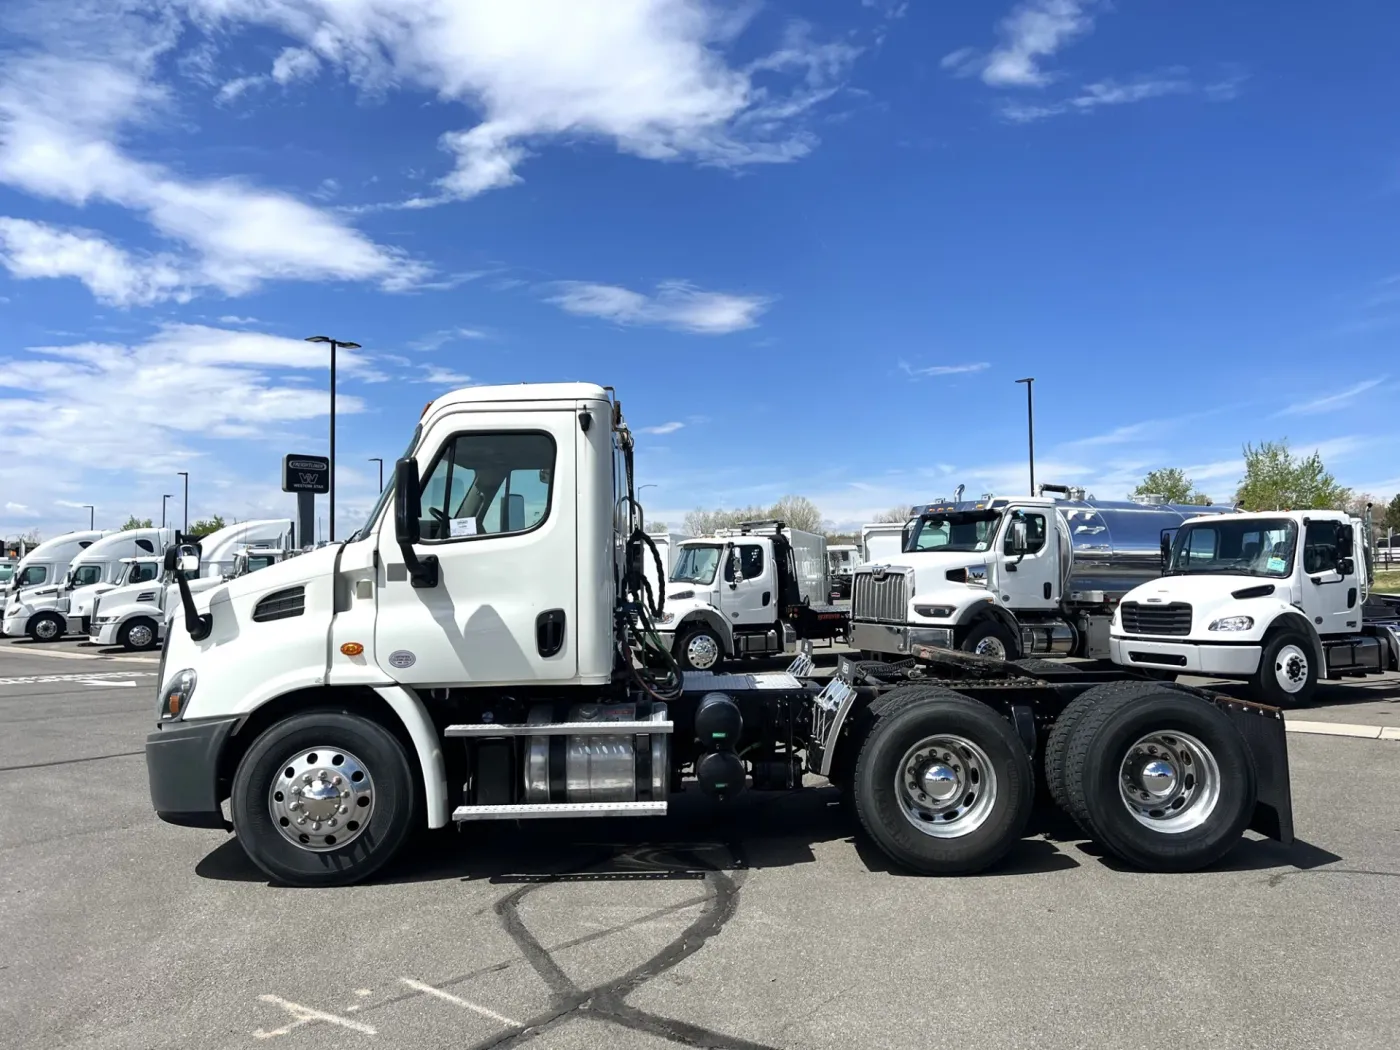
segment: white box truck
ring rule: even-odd
[[[904,538],[907,527],[905,523],[888,522],[884,523],[872,523],[862,526],[859,544],[859,560],[861,565],[878,563],[891,564],[897,562],[899,556],[903,551]]]

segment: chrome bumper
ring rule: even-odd
[[[948,649],[954,648],[953,629],[949,627],[900,626],[859,622],[851,624],[849,644],[851,648],[881,653],[909,655],[915,646],[926,646]]]
[[[1151,639],[1110,636],[1110,653],[1112,661],[1117,665],[1132,668],[1150,668],[1211,677],[1248,678],[1257,671],[1262,652],[1262,645],[1214,645],[1207,643],[1174,643]]]

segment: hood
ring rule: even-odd
[[[1147,604],[1183,602],[1201,606],[1241,600],[1233,598],[1233,592],[1271,585],[1275,588],[1270,598],[1288,603],[1293,600],[1291,582],[1286,579],[1271,579],[1247,575],[1223,574],[1199,574],[1165,577],[1139,585],[1124,596],[1123,600]]]
[[[919,595],[928,595],[938,590],[952,588],[965,589],[971,585],[962,582],[949,580],[947,573],[957,570],[977,570],[986,573],[992,552],[904,552],[890,566],[913,569],[915,580],[914,594]],[[978,592],[985,589],[977,585]]]

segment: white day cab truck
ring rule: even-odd
[[[1211,508],[1128,501],[1102,501],[1065,487],[1041,485],[1042,496],[1027,497],[984,496],[976,500],[934,503],[918,508],[904,532],[904,550],[890,561],[862,566],[855,574],[851,612],[851,645],[873,657],[905,659],[920,645],[957,649],[1006,660],[1030,656],[1072,656],[1108,660],[1110,626],[1118,601],[1136,586],[1161,575],[1161,535]]]
[[[922,874],[968,874],[998,862],[1025,832],[1039,769],[1054,795],[1107,850],[1149,870],[1187,870],[1215,862],[1251,827],[1287,843],[1293,838],[1286,744],[1278,711],[1137,678],[1125,672],[1029,671],[969,654],[920,652],[921,662],[894,674],[844,659],[831,680],[813,681],[810,651],[800,652],[786,671],[749,674],[682,673],[655,629],[656,609],[644,601],[642,555],[650,555],[635,494],[631,434],[609,389],[581,383],[464,388],[441,396],[425,409],[388,488],[361,527],[344,540],[195,593],[184,576],[200,564],[192,547],[166,552],[181,599],[163,648],[146,757],[153,808],[169,824],[232,830],[253,862],[276,882],[305,887],[349,884],[368,878],[394,857],[413,829],[494,820],[665,817],[671,796],[694,787],[721,801],[745,790],[792,791],[808,772],[827,778],[844,791],[869,838],[896,863]],[[1184,762],[1208,753],[1210,772],[1194,776]],[[723,542],[742,548],[760,534],[740,532]],[[518,514],[502,509],[514,495],[523,498]]]
[[[108,534],[85,548],[73,560],[61,580],[15,593],[5,607],[0,633],[5,637],[29,637],[36,642],[52,642],[71,634],[87,635],[90,629],[92,608],[98,596],[117,587],[153,579],[159,574],[160,555],[176,539],[177,531],[172,528],[139,528]]]
[[[680,543],[658,622],[658,634],[684,671],[713,671],[727,660],[795,653],[799,640],[833,640],[846,635],[847,611],[826,603],[828,584],[825,537],[789,527],[779,521],[756,521],[717,531],[714,536],[689,538]]]
[[[143,573],[127,585],[99,595],[94,601],[88,638],[90,643],[107,647],[116,646],[135,651],[154,649],[160,642],[178,601],[173,579],[153,579]],[[194,545],[199,555],[199,563],[191,579],[195,590],[214,586],[226,578],[282,560],[291,543],[292,523],[290,519],[270,519],[236,523],[202,537]],[[263,552],[250,560],[249,548]]]
[[[61,535],[35,545],[18,563],[12,576],[4,588],[4,596],[8,605],[8,599],[18,591],[61,580],[75,558],[94,543],[108,535],[110,531],[96,530],[84,530]]]
[[[1369,524],[1337,511],[1312,510],[1231,515],[1185,521],[1164,553],[1167,571],[1162,578],[1139,586],[1125,596],[1113,618],[1110,638],[1113,662],[1130,668],[1249,681],[1254,698],[1276,706],[1307,704],[1321,679],[1335,681],[1377,675],[1400,667],[1400,609],[1370,598]]]

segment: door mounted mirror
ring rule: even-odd
[[[1008,553],[1014,556],[1024,556],[1029,551],[1028,523],[1023,519],[1016,519],[1010,523],[1008,538]]]
[[[431,555],[419,558],[413,546],[421,541],[421,488],[417,460],[410,456],[396,461],[394,482],[395,486],[394,510],[396,542],[402,553],[412,586],[419,589],[436,587],[438,582],[438,557]]]
[[[1353,535],[1352,526],[1348,523],[1338,523],[1335,544],[1339,558],[1350,558],[1354,555]]]

